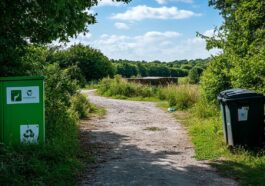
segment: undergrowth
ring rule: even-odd
[[[149,86],[136,83],[129,82],[121,77],[122,76],[117,75],[114,79],[106,78],[99,82],[98,90],[98,94],[106,96],[121,99],[137,100],[144,101],[167,101],[169,107],[174,107],[178,109],[186,109],[192,107],[196,102],[199,96],[196,85],[183,84],[178,86],[173,84],[170,84],[166,86],[161,87]]]

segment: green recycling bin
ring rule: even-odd
[[[0,79],[0,141],[8,145],[19,144],[23,143],[28,144],[43,144],[45,141],[45,135],[44,94],[44,77],[4,77]]]
[[[264,142],[265,137],[264,132],[264,96],[253,91],[242,89],[230,89],[220,93],[218,96],[218,99],[220,103],[223,122],[223,126],[224,136],[226,143],[230,146],[243,146],[254,147],[261,146]]]

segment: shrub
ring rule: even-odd
[[[71,107],[70,109],[71,111],[76,113],[80,119],[88,117],[89,108],[91,107],[89,102],[87,98],[87,97],[79,93],[76,93],[71,99]]]
[[[237,87],[244,88],[252,90],[265,94],[265,64],[265,47],[262,47],[257,53],[247,57],[243,59],[238,59],[234,61],[233,60],[234,67],[231,71],[232,78],[231,79],[233,87]]]
[[[203,73],[201,80],[202,93],[208,101],[212,102],[216,102],[217,96],[221,91],[231,88],[230,73],[231,66],[229,62],[227,60],[225,56],[221,55],[220,56],[214,57],[210,63],[208,67]]]
[[[189,76],[188,74],[189,79],[189,83],[194,84],[195,84],[199,83],[200,79],[200,76],[198,68],[194,67],[189,71]]]
[[[75,81],[76,81],[79,86],[82,87],[86,87],[84,86],[88,83],[87,82],[83,74],[82,73],[81,69],[76,65],[72,65],[74,66],[71,66],[67,68],[66,69],[68,75],[69,73],[70,78]]]

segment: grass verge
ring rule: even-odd
[[[258,152],[249,151],[245,149],[241,148],[230,150],[229,149],[224,142],[223,138],[222,124],[220,115],[218,111],[211,116],[202,117],[203,114],[199,114],[194,111],[194,109],[200,109],[201,106],[195,106],[191,109],[187,111],[178,111],[174,114],[177,119],[186,127],[188,131],[195,149],[196,159],[201,160],[210,160],[210,164],[218,169],[221,175],[232,178],[236,180],[243,185],[254,185],[260,186],[264,185],[265,181],[265,154],[263,150],[259,150]],[[208,114],[213,111],[208,109]],[[205,108],[201,108],[201,110],[205,110]]]

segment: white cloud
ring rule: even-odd
[[[119,22],[117,22],[114,24],[117,29],[126,30],[130,29],[129,28],[129,26],[127,24]]]
[[[211,37],[215,36],[214,29],[209,29],[211,30],[206,30],[203,34],[204,36]]]
[[[76,38],[71,38],[68,44],[67,42],[67,45],[72,45],[82,43],[87,43],[91,42],[91,41],[92,34],[90,33],[86,33],[85,35],[83,33],[79,34]]]
[[[91,39],[92,35],[91,33],[81,33],[76,36],[78,37],[71,38],[70,37],[69,42],[65,43],[63,42],[59,42],[59,40],[56,40],[51,43],[50,46],[59,46],[59,45],[66,48],[72,45],[78,44],[81,43],[87,45],[89,45],[91,43]]]
[[[193,0],[157,0],[155,1],[159,4],[166,4],[170,2],[176,2],[189,3],[193,3]]]
[[[98,2],[98,6],[121,6],[123,4],[125,3],[118,2],[114,2],[111,0],[101,0]]]
[[[163,32],[151,31],[141,35],[134,36],[116,35],[110,35],[106,34],[102,35],[99,39],[95,40],[90,45],[101,50],[104,54],[110,58],[117,59],[142,60],[151,61],[155,60],[168,61],[172,61],[178,59],[186,59],[205,58],[210,56],[210,54],[215,54],[221,52],[218,50],[213,50],[209,53],[205,48],[205,40],[195,37],[186,39],[182,37],[180,33],[171,31]]]
[[[66,47],[76,44],[81,43],[85,45],[89,45],[100,50],[108,57],[114,59],[144,60],[149,61],[157,60],[164,61],[173,61],[179,59],[186,59],[207,58],[212,54],[216,54],[221,52],[220,50],[214,49],[209,52],[205,49],[206,45],[205,41],[199,37],[186,38],[180,33],[172,31],[159,32],[157,31],[150,31],[140,35],[131,36],[123,35],[116,35],[102,34],[99,38],[95,38],[89,33],[84,36],[83,34],[79,34],[77,38],[70,40]],[[58,45],[58,42],[54,42],[53,44]],[[203,33],[207,33],[207,31]]]
[[[111,17],[112,19],[125,20],[138,21],[146,19],[182,19],[189,18],[194,16],[198,16],[201,15],[188,10],[180,10],[176,7],[161,7],[157,8],[149,7],[145,5],[140,5],[130,9],[123,13],[119,13],[114,15]]]

